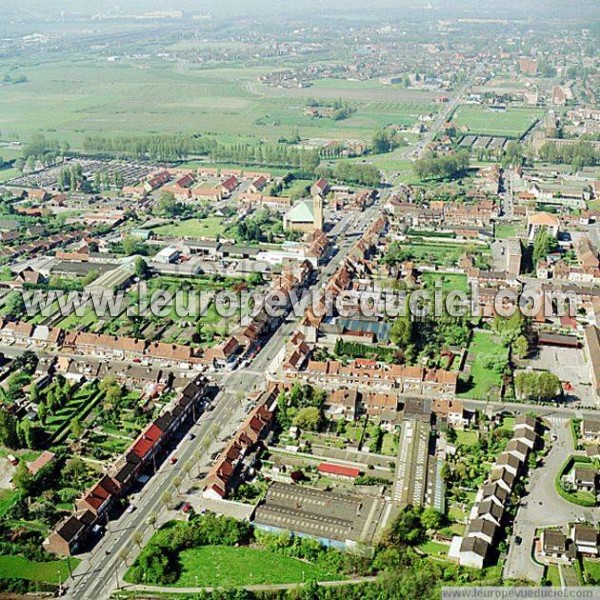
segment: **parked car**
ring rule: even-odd
[[[187,513],[185,514],[189,513],[192,508],[191,504],[186,502],[186,503],[183,504],[182,508],[182,512]]]
[[[131,513],[135,511],[136,507],[135,505],[130,503],[127,507],[125,511],[127,513]]]
[[[174,456],[170,458],[170,463],[172,464],[176,464],[178,460],[179,459],[175,456]]]

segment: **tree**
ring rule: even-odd
[[[23,297],[21,293],[17,291],[12,291],[14,292],[10,292],[6,298],[5,305],[5,314],[13,319],[17,320],[24,316],[26,311],[25,303]]]
[[[154,528],[152,529],[156,529],[157,516],[154,512],[150,514],[147,519],[146,522]]]
[[[127,563],[130,553],[130,549],[126,546],[124,547],[123,547],[119,553],[119,558],[122,560],[126,567],[128,566],[128,561]]]
[[[46,406],[43,402],[39,402],[38,406],[37,407],[37,414],[41,424],[45,425],[46,420],[47,416],[47,410]]]
[[[516,353],[517,357],[521,359],[526,358],[529,352],[529,343],[527,339],[524,335],[520,335],[515,341],[512,346],[515,353]]]
[[[20,461],[16,468],[12,478],[12,483],[15,488],[24,492],[27,496],[31,495],[35,487],[35,481],[25,461]]]
[[[534,264],[537,264],[540,260],[544,260],[548,254],[557,250],[558,246],[557,240],[549,234],[546,228],[541,228],[536,235],[534,239],[533,255],[532,256]]]
[[[177,476],[173,479],[173,484],[179,495],[180,491],[179,486],[181,485],[182,481],[181,477]]]
[[[165,491],[161,496],[161,503],[167,508],[169,508],[173,497],[171,492],[167,491]]]
[[[397,347],[404,348],[412,342],[413,336],[413,323],[411,318],[410,311],[407,310],[405,315],[399,315],[395,320],[390,332],[390,339]]]
[[[17,432],[17,419],[5,409],[0,407],[0,444],[1,444],[10,448],[17,448],[19,444]]]
[[[174,193],[167,191],[162,191],[156,204],[153,211],[155,215],[159,216],[172,217],[180,213],[180,206],[177,202]]]
[[[420,517],[422,525],[427,529],[431,530],[435,530],[439,529],[442,524],[443,520],[443,515],[432,507],[426,507],[423,511]]]
[[[375,131],[372,140],[372,144],[373,152],[378,154],[383,153],[390,152],[393,147],[392,141],[390,139],[387,132],[383,129],[379,129]]]
[[[148,265],[145,259],[141,257],[137,257],[134,264],[134,271],[136,276],[141,280],[147,280],[150,276],[150,270]]]
[[[141,531],[138,530],[133,533],[132,540],[139,548],[141,548],[143,540],[143,535]]]
[[[72,433],[75,438],[80,439],[83,433],[84,429],[79,419],[80,418],[75,417],[71,422],[70,427]]]
[[[296,415],[293,421],[294,425],[303,429],[313,431],[318,431],[320,427],[322,418],[319,409],[315,407],[307,407],[299,410]]]

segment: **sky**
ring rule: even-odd
[[[343,11],[366,14],[388,10],[397,17],[405,9],[422,9],[431,4],[434,13],[441,12],[446,14],[453,12],[461,16],[468,15],[507,18],[539,14],[565,16],[586,13],[594,20],[600,20],[600,2],[596,0],[571,0],[565,13],[565,0],[95,0],[91,2],[87,0],[0,0],[4,14],[17,14],[25,19],[28,15],[57,16],[63,11],[91,14],[120,8],[123,13],[136,13],[155,10],[176,9],[197,13],[205,12],[260,16],[263,11],[269,14],[291,14],[333,11]]]

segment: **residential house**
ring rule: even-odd
[[[582,420],[580,427],[581,429],[581,436],[583,441],[587,442],[596,443],[600,443],[600,419],[591,419],[587,418]]]
[[[469,537],[464,537],[461,542],[459,556],[459,565],[479,569],[483,568],[490,553],[490,547],[489,543],[477,536],[473,536]]]
[[[574,543],[576,551],[580,554],[587,556],[596,557],[599,555],[599,550],[598,546],[599,540],[599,532],[597,528],[587,524],[577,523],[571,527],[570,536]]]
[[[541,540],[541,545],[540,554],[545,557],[549,557],[559,559],[565,559],[567,556],[567,538],[565,534],[560,531],[546,529],[542,531],[540,542]]]

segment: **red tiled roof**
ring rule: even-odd
[[[320,473],[343,476],[351,478],[357,478],[360,474],[360,469],[353,467],[348,467],[341,465],[330,463],[323,463],[318,464],[318,470]]]

